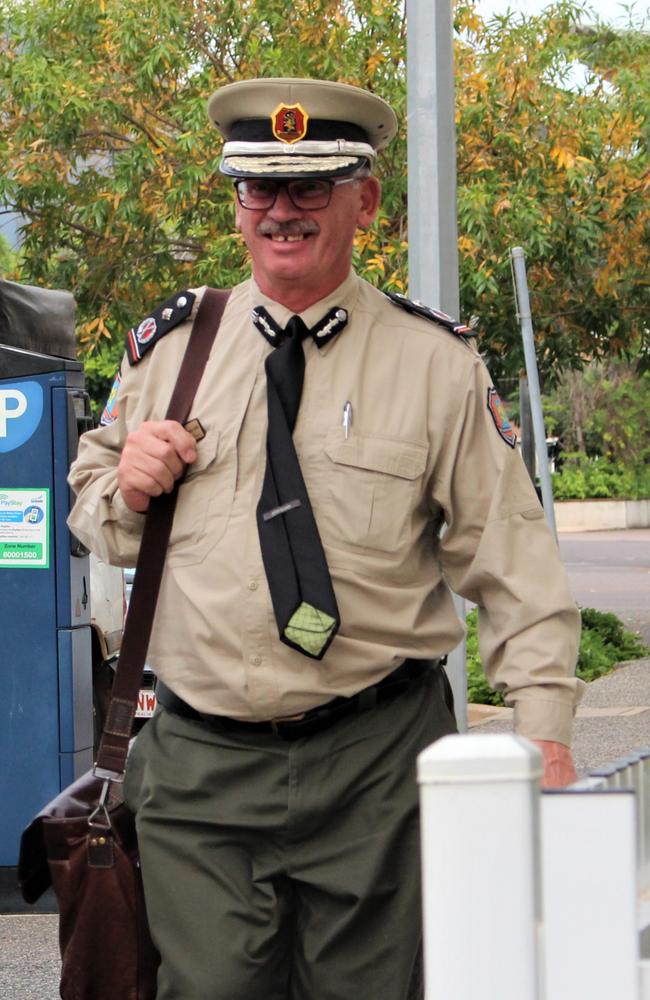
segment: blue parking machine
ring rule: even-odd
[[[75,360],[74,300],[71,294],[0,281],[0,789],[0,867],[17,864],[20,833],[35,814],[55,795],[92,765],[93,743],[89,560],[87,550],[71,535],[65,523],[72,503],[66,477],[82,432],[93,425],[81,362]]]

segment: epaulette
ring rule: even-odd
[[[476,336],[476,332],[472,327],[459,323],[452,317],[445,313],[427,306],[417,300],[410,300],[400,293],[385,292],[388,298],[396,305],[411,313],[441,325],[457,336],[464,338],[472,338]]]
[[[189,317],[191,313],[196,296],[191,292],[187,290],[175,294],[144,319],[136,326],[130,329],[126,338],[126,350],[130,364],[135,365],[141,360],[145,353],[153,347],[157,341]]]

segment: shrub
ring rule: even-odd
[[[617,663],[650,655],[650,651],[638,637],[628,630],[615,614],[590,608],[581,609],[582,628],[576,675],[587,682],[611,671]],[[477,625],[477,612],[473,609],[467,616],[467,653],[468,701],[472,703],[504,705],[502,694],[492,690],[485,677],[478,648]]]
[[[643,499],[650,497],[650,470],[645,466],[633,467],[610,461],[602,457],[589,457],[581,453],[570,453],[565,456],[561,471],[552,476],[553,491],[555,500],[602,498]]]

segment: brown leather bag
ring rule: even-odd
[[[34,903],[52,884],[59,907],[59,937],[62,962],[60,993],[63,1000],[155,1000],[156,974],[160,959],[149,933],[139,863],[135,819],[122,800],[122,786],[131,732],[178,491],[178,482],[173,492],[153,499],[146,517],[121,650],[112,691],[112,699],[94,768],[60,793],[35,818],[22,835],[18,868],[19,883],[25,902]],[[207,288],[196,317],[166,417],[183,423],[187,417],[229,294]]]
[[[107,812],[90,821],[106,782],[88,772],[61,793],[34,820],[22,836],[18,875],[26,902],[35,902],[51,883],[56,896],[59,912],[59,937],[62,961],[60,995],[66,1000],[153,1000],[156,995],[156,978],[159,956],[150,937],[140,873],[134,817],[121,800],[121,784],[108,782]]]

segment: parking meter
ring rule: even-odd
[[[20,832],[38,810],[92,764],[93,741],[89,563],[87,550],[71,535],[65,523],[72,503],[66,476],[76,453],[79,434],[92,425],[81,362],[75,361],[74,302],[72,295],[0,281],[0,642],[0,866],[16,865]]]

